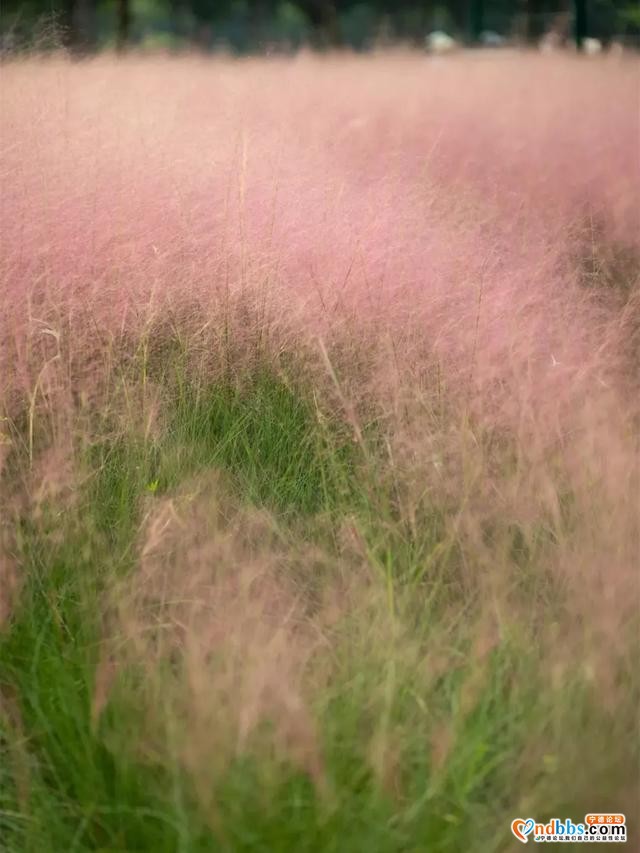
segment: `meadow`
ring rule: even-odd
[[[442,58],[390,51],[373,55],[250,59],[138,56],[73,61],[60,56],[18,58],[2,64],[0,254],[0,848],[8,853],[118,853],[506,851],[519,847],[509,828],[514,817],[582,819],[586,812],[623,812],[632,824],[638,797],[640,473],[640,124],[638,58],[477,52]]]

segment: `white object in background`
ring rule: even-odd
[[[443,31],[432,31],[426,38],[426,46],[429,51],[435,54],[445,54],[454,51],[458,46],[456,40]]]
[[[590,38],[584,38],[582,44],[583,52],[588,56],[594,56],[600,54],[602,51],[602,42],[598,39],[588,37]]]

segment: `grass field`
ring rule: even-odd
[[[442,59],[390,52],[372,56],[258,60],[29,58],[2,67],[0,266],[0,849],[13,853],[257,851],[361,853],[513,850],[512,819],[583,818],[586,812],[624,812],[632,845],[638,842],[638,660],[640,271],[638,61],[482,53]]]

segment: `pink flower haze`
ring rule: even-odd
[[[585,286],[580,266],[612,248],[632,257],[640,250],[638,142],[638,62],[634,59],[555,57],[503,53],[440,59],[400,53],[362,57],[224,60],[152,58],[18,61],[5,65],[3,86],[1,231],[2,367],[5,387],[32,388],[42,363],[33,350],[45,327],[49,336],[69,335],[75,352],[90,352],[100,338],[143,329],[150,319],[172,312],[199,313],[215,327],[231,303],[243,305],[252,322],[286,330],[287,340],[392,340],[403,364],[416,364],[427,352],[441,363],[451,389],[468,390],[483,409],[489,401],[511,420],[545,403],[546,423],[573,399],[595,394],[630,376],[623,340],[638,302],[621,311],[616,295]]]

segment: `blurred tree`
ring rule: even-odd
[[[338,46],[342,42],[335,0],[301,0],[298,4],[307,16],[314,30],[316,45],[321,47],[332,46]]]
[[[471,0],[470,21],[470,35],[472,43],[479,43],[481,35],[484,29],[484,0]]]
[[[581,50],[583,46],[584,39],[588,36],[587,5],[586,0],[574,0],[574,35],[577,48]]]
[[[533,43],[539,40],[545,31],[544,16],[544,0],[525,0],[525,37],[528,42]]]
[[[76,49],[83,52],[91,49],[95,46],[96,38],[95,13],[95,4],[94,0],[73,0],[71,5],[70,28],[71,42]]]
[[[129,42],[131,21],[131,12],[129,0],[116,0],[117,4],[117,19],[116,44],[118,51],[123,51]]]

